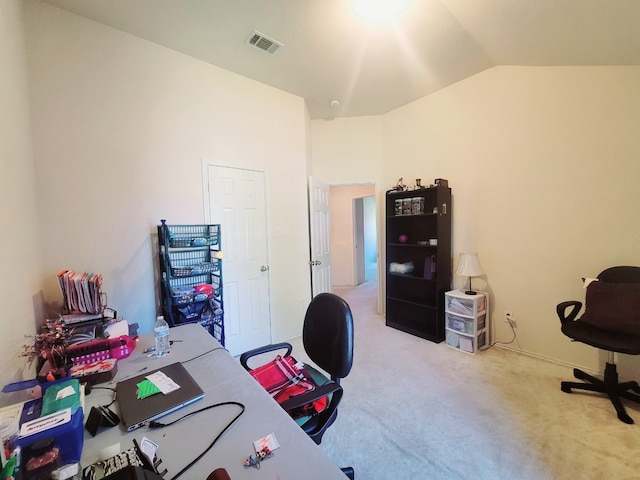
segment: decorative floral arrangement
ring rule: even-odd
[[[49,371],[45,373],[46,377],[45,379],[49,381],[66,376],[66,349],[69,341],[70,335],[66,328],[61,320],[53,320],[47,319],[41,330],[41,333],[31,336],[25,336],[33,339],[32,345],[23,345],[24,351],[21,356],[27,357],[30,363],[37,359],[37,363],[36,367],[39,373],[43,365],[48,362],[49,367]]]

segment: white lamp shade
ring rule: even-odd
[[[462,276],[473,277],[484,275],[484,271],[478,257],[478,253],[473,252],[460,253],[458,266],[457,270],[457,274]]]

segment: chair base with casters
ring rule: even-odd
[[[579,369],[574,369],[575,378],[584,382],[561,381],[561,391],[571,393],[573,389],[606,394],[616,410],[619,420],[627,424],[633,424],[634,420],[627,414],[621,399],[629,400],[640,403],[640,387],[637,381],[620,382],[615,361],[615,353],[621,353],[631,355],[640,355],[640,267],[630,266],[618,266],[606,269],[598,275],[598,279],[586,284],[585,310],[579,319],[578,315],[583,305],[580,301],[569,301],[558,304],[556,310],[561,323],[561,333],[574,340],[608,352],[608,360],[606,364],[603,379],[597,378]]]
[[[640,387],[637,381],[630,381],[619,383],[616,364],[607,362],[605,367],[604,378],[601,380],[578,369],[574,369],[574,377],[589,383],[572,382],[566,381],[561,382],[561,390],[567,393],[571,393],[572,389],[584,390],[588,391],[606,393],[614,407],[618,417],[622,422],[633,425],[634,421],[627,413],[622,403],[621,398],[634,401],[640,403]],[[610,352],[609,360],[613,363],[613,353]]]

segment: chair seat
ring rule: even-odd
[[[640,336],[636,336],[627,334],[622,334],[604,330],[582,322],[578,321],[569,321],[562,324],[561,330],[567,336],[575,340],[604,350],[635,355],[640,354]]]
[[[317,428],[319,420],[316,416],[309,415],[301,417],[295,419],[295,422],[307,432],[313,431]],[[323,385],[331,381],[326,376],[316,369],[308,364],[304,363],[304,368],[311,377],[314,382],[319,386]],[[331,393],[327,397],[327,404],[329,404],[331,400]]]

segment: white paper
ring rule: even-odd
[[[472,353],[473,351],[473,343],[472,339],[464,337],[461,337],[459,340],[460,349],[466,352],[468,352]]]
[[[21,403],[9,405],[8,406],[0,407],[0,418],[9,419],[20,419],[25,402],[21,402]]]
[[[158,388],[163,394],[167,394],[180,388],[180,386],[162,372],[158,371],[146,377],[149,380],[158,387]]]
[[[121,320],[106,326],[105,330],[109,337],[110,338],[117,338],[125,335],[129,336],[129,323],[125,320]]]
[[[67,423],[71,420],[71,409],[68,408],[63,410],[44,416],[23,424],[20,429],[20,437],[24,437]]]
[[[56,400],[60,400],[75,394],[75,390],[74,390],[73,386],[67,386],[58,391],[56,395]]]
[[[272,452],[280,447],[279,443],[276,438],[274,433],[271,433],[260,439],[253,442],[255,452],[260,452],[266,447]]]
[[[155,457],[156,452],[158,448],[158,444],[155,443],[146,437],[143,437],[140,443],[140,448],[143,454],[144,454],[151,464],[153,464],[153,460]]]

